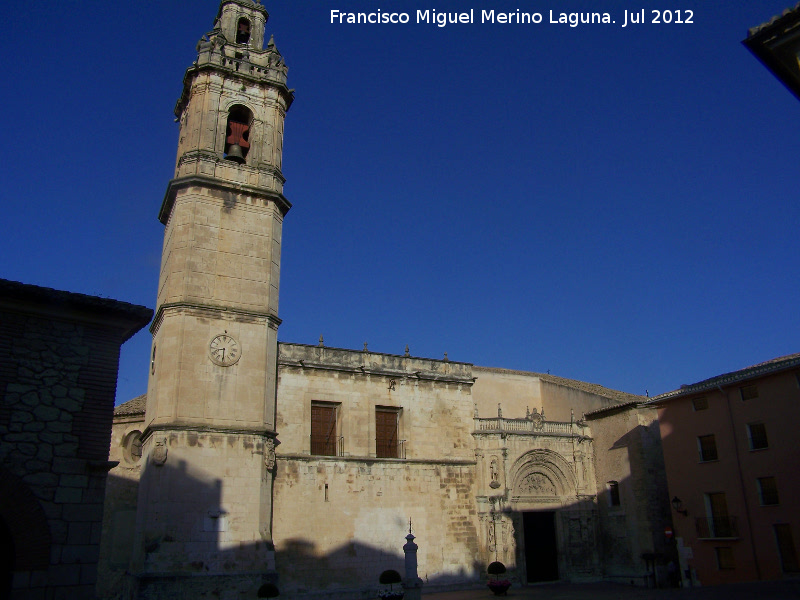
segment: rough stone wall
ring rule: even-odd
[[[497,417],[498,403],[502,406],[503,416],[517,418],[525,416],[527,410],[543,410],[547,418],[552,421],[569,422],[572,415],[576,421],[585,413],[633,399],[635,396],[596,385],[549,375],[503,369],[474,366],[473,371],[477,378],[473,390],[473,398],[481,418]]]
[[[130,454],[130,444],[144,429],[144,412],[140,414],[115,418],[112,430],[109,460],[119,464],[108,473],[104,502],[103,523],[98,571],[97,595],[101,597],[112,597],[123,590],[125,583],[124,578],[132,557],[135,535],[136,513],[139,480],[141,473],[141,460]]]
[[[661,585],[666,584],[667,564],[674,557],[670,544],[664,535],[664,529],[671,524],[663,456],[656,409],[631,407],[590,417],[592,435],[595,441],[595,461],[601,528],[601,549],[604,578],[651,586],[656,578]],[[618,481],[619,505],[612,505],[609,484]],[[655,577],[652,565],[648,568],[644,554],[654,556],[656,562]]]
[[[124,335],[121,331],[104,325],[102,311],[98,308],[94,323],[73,317],[79,312],[64,310],[55,301],[54,306],[37,314],[3,309],[0,328],[2,410],[0,416],[0,516],[8,529],[16,549],[16,563],[11,598],[93,598],[96,578],[111,423],[120,345]],[[50,291],[62,301],[67,293]],[[47,292],[37,288],[36,295],[45,296]],[[145,318],[134,331],[146,323]]]
[[[391,567],[402,572],[402,549],[410,518],[419,546],[419,574],[429,585],[475,580],[481,567],[480,544],[477,529],[474,448],[471,436],[473,406],[470,393],[472,383],[470,365],[354,351],[285,344],[280,349],[277,431],[280,439],[274,498],[275,519],[273,529],[281,595],[290,598],[313,592],[351,598],[376,592],[380,572]],[[311,456],[310,417],[312,402],[323,402],[336,407],[337,433],[343,439],[336,456]],[[405,458],[375,458],[375,407],[390,407],[399,410],[399,439],[405,439]]]
[[[386,569],[403,570],[402,546],[411,519],[418,544],[419,575],[430,585],[469,581],[477,578],[481,566],[474,495],[474,466],[420,461],[309,458],[279,458],[276,481],[274,538],[276,542],[276,561],[282,597],[293,598],[316,593],[352,598],[377,591],[379,574]]]

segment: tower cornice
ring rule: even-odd
[[[235,4],[244,8],[257,11],[263,14],[264,22],[268,21],[269,15],[265,7],[259,2],[255,2],[252,0],[221,0],[215,22],[222,16],[224,6],[230,4]]]
[[[176,195],[179,190],[195,186],[242,194],[242,193],[274,202],[284,216],[292,206],[288,199],[282,194],[255,186],[221,180],[213,177],[201,175],[191,175],[174,179],[169,182],[159,213],[159,221],[166,225],[173,207]]]
[[[190,302],[170,302],[159,306],[153,319],[150,326],[150,332],[154,334],[160,326],[166,312],[171,311],[190,310],[204,312],[211,318],[217,318],[222,314],[226,314],[253,319],[265,319],[270,325],[270,326],[277,330],[282,320],[270,312],[246,310],[239,308],[204,303]]]
[[[254,66],[252,74],[247,71],[236,70],[237,63],[241,66],[243,59],[222,59],[230,61],[230,67],[210,62],[203,64],[195,64],[186,70],[183,81],[183,89],[180,97],[176,102],[174,113],[177,118],[181,117],[191,95],[192,84],[197,74],[206,71],[215,71],[223,74],[231,79],[262,86],[267,85],[276,89],[285,103],[285,111],[288,111],[294,100],[294,90],[290,90],[284,82],[270,76],[268,69],[263,69],[259,66]]]

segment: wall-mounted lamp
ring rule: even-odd
[[[684,516],[688,516],[688,510],[683,509],[683,505],[681,500],[675,495],[671,502],[673,509],[678,513]]]

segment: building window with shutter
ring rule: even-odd
[[[755,385],[748,385],[740,388],[741,398],[744,401],[758,399],[758,387]]]
[[[774,524],[773,526],[780,556],[782,569],[784,573],[795,573],[800,572],[800,568],[798,565],[798,559],[793,539],[791,528],[790,524]]]
[[[718,570],[731,570],[735,569],[735,564],[733,554],[733,549],[730,547],[716,547],[715,550],[717,561]]]
[[[695,398],[692,402],[693,407],[694,411],[700,411],[708,409],[708,401],[707,397],[703,396],[704,397]]]
[[[763,477],[757,479],[760,502],[761,505],[766,506],[779,504],[779,499],[776,480],[776,477]]]
[[[717,448],[716,446],[715,437],[712,433],[711,435],[699,436],[698,439],[698,445],[701,462],[714,461],[718,460]]]
[[[399,434],[398,433],[400,409],[388,407],[376,407],[376,457],[381,458],[401,458]]]
[[[725,538],[738,537],[738,535],[735,518],[729,516],[728,511],[726,497],[725,493],[721,492],[707,493],[705,497],[708,518],[706,523],[698,523],[698,532],[702,538]],[[701,518],[701,522],[707,520]]]
[[[747,431],[750,450],[756,450],[768,448],[768,440],[764,423],[751,423],[747,425]]]
[[[331,403],[322,403],[312,402],[311,411],[311,455],[334,456],[338,455],[339,438],[337,434],[337,415],[338,405]]]

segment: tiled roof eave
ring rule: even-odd
[[[668,400],[718,388],[724,386],[742,382],[752,379],[786,370],[800,366],[800,353],[788,357],[784,360],[778,359],[715,377],[662,394],[653,398],[648,404],[657,404]]]

